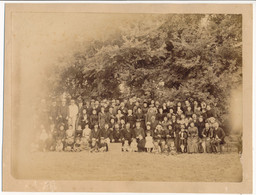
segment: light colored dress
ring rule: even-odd
[[[153,142],[153,138],[151,136],[147,136],[146,138],[145,136],[146,143],[145,144],[145,148],[153,148],[154,147]]]

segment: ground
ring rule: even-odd
[[[117,181],[146,181],[193,182],[197,182],[201,181],[208,182],[240,182],[242,178],[242,168],[239,155],[237,153],[215,154],[182,154],[173,156],[171,155],[154,154],[146,153],[123,153],[119,151],[111,151],[107,153],[95,153],[81,152],[77,153],[73,152],[34,152],[21,159],[16,165],[13,173],[16,178],[29,179],[65,180],[94,180]]]

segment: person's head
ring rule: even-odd
[[[203,116],[201,114],[199,117],[199,122],[203,122]]]
[[[190,124],[191,127],[194,127],[194,123],[192,121]]]
[[[109,113],[112,113],[113,111],[113,107],[110,107],[109,109]]]
[[[139,128],[140,128],[141,124],[138,120],[136,123],[136,127]]]
[[[161,108],[159,108],[159,113],[162,114],[163,113],[163,109]]]
[[[87,113],[86,109],[83,109],[82,112],[84,115]]]
[[[149,125],[147,125],[146,128],[146,130],[149,130],[147,131],[151,130],[151,126]]]
[[[193,120],[196,120],[197,119],[197,115],[195,114],[193,114],[192,117]]]
[[[211,109],[210,105],[207,105],[206,110],[209,110],[207,111],[211,110]]]
[[[101,107],[101,112],[104,113],[105,109],[105,107]]]
[[[94,129],[98,129],[98,124],[95,124],[94,127]]]
[[[151,100],[151,105],[154,105],[155,103],[155,101],[153,100]]]
[[[172,121],[176,121],[176,116],[174,114],[172,117]]]
[[[166,102],[163,102],[162,106],[163,104],[163,108],[165,108],[167,106]]]
[[[156,148],[159,144],[160,143],[156,140],[154,140],[153,144]]]
[[[185,118],[184,121],[187,125],[189,122],[189,118]]]
[[[89,128],[89,124],[87,122],[85,125],[86,130],[87,129]]]
[[[150,131],[147,131],[146,134],[148,136],[152,135],[151,134]]]
[[[143,104],[144,108],[147,108],[147,103],[145,101]]]
[[[201,106],[203,110],[204,109],[206,108],[206,103],[205,102],[201,102]]]
[[[129,145],[129,144],[128,140],[125,140],[124,143],[125,145]]]
[[[132,115],[132,110],[130,109],[128,109],[128,115]]]
[[[195,105],[193,106],[196,106],[198,105],[198,102],[196,101],[195,100],[193,104]]]
[[[178,102],[177,105],[179,107],[181,107],[181,102]]]
[[[64,106],[66,105],[66,99],[62,99],[61,103],[63,107]]]
[[[69,129],[72,130],[73,129],[73,125],[69,125]]]
[[[137,112],[140,113],[142,112],[142,109],[139,107],[138,106]]]
[[[159,101],[156,101],[155,104],[157,107],[160,105]]]
[[[82,130],[81,125],[78,125],[77,128],[77,130]]]
[[[120,122],[123,126],[125,124],[125,120],[123,119],[121,119]]]
[[[151,117],[151,121],[155,121],[156,117],[154,115]]]
[[[166,122],[168,121],[168,118],[166,116],[162,119]]]
[[[76,137],[75,141],[76,143],[80,142],[80,137]]]
[[[219,128],[219,124],[220,123],[216,122],[214,124],[214,129],[217,130]]]
[[[175,143],[174,145],[174,142],[170,142],[170,146],[173,147],[174,147]]]
[[[210,128],[210,124],[209,123],[205,123],[205,128],[208,129]]]
[[[190,104],[188,100],[186,100],[185,103],[186,106],[189,106]]]
[[[64,129],[64,125],[60,125],[59,129],[61,130],[59,131],[63,131]]]
[[[98,112],[94,109],[93,108],[92,114],[96,115],[97,113]]]
[[[109,127],[108,123],[107,123],[104,125],[105,129],[108,129]]]
[[[187,108],[188,111],[191,111],[191,107],[189,105]]]
[[[172,114],[174,113],[174,111],[171,107],[171,109],[169,109],[169,113]]]
[[[115,122],[114,118],[111,118],[110,121],[111,124],[114,124]]]
[[[114,127],[115,127],[116,130],[119,130],[119,124],[117,122]]]
[[[167,128],[168,130],[172,130],[172,125],[168,125]]]
[[[117,113],[120,115],[122,113],[120,109],[118,109]]]
[[[70,105],[75,105],[75,100],[73,99],[71,99],[70,103],[72,104]]]
[[[125,126],[127,130],[128,129],[130,128],[130,123],[129,122],[127,123],[126,124]]]
[[[140,105],[139,101],[136,101],[135,104],[137,107]]]
[[[99,101],[97,101],[99,100],[95,101],[95,105],[98,106],[99,106]]]

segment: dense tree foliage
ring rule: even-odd
[[[242,84],[242,15],[204,15],[198,14],[190,15],[172,14],[170,15],[148,15],[138,16],[136,20],[128,21],[130,20],[123,21],[113,34],[109,35],[103,40],[93,40],[85,43],[83,49],[75,53],[71,59],[64,58],[61,63],[66,63],[68,66],[55,66],[56,73],[54,77],[51,81],[52,91],[59,94],[66,92],[75,97],[81,96],[85,98],[93,97],[104,98],[117,98],[131,96],[138,96],[144,98],[153,98],[177,100],[183,100],[189,97],[201,101],[203,100],[211,104],[218,105],[215,110],[218,116],[224,116],[228,111],[230,90]]]

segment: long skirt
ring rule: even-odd
[[[187,152],[190,153],[198,153],[198,137],[189,137],[187,141]]]

